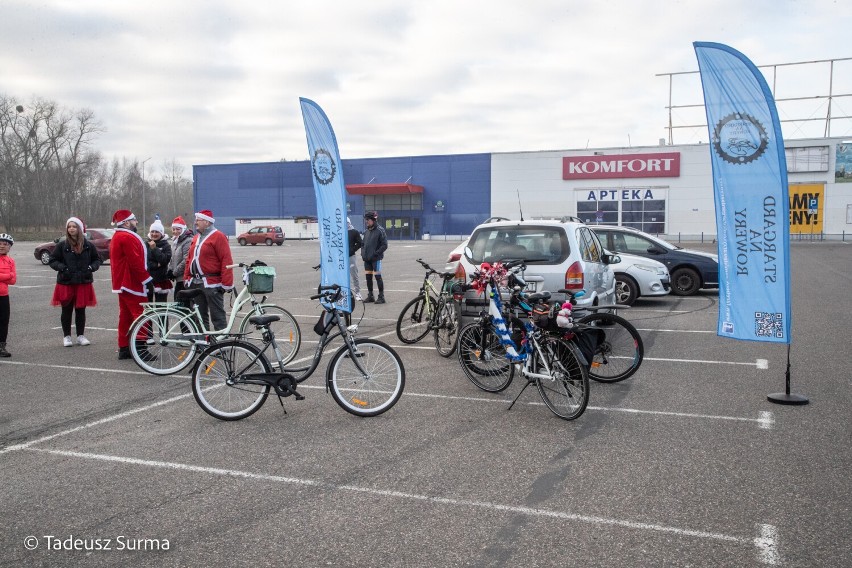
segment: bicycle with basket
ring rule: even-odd
[[[215,330],[206,328],[197,305],[191,304],[193,298],[204,293],[201,289],[184,289],[177,294],[179,302],[155,302],[143,304],[143,313],[132,323],[129,334],[132,339],[129,349],[134,360],[143,370],[156,375],[166,375],[178,372],[191,364],[199,350],[235,332],[250,340],[254,329],[249,320],[252,316],[277,314],[276,330],[280,339],[279,343],[285,363],[293,359],[301,346],[301,332],[295,317],[283,307],[267,302],[267,295],[274,290],[275,269],[258,260],[250,264],[240,263],[227,266],[228,270],[239,267],[243,270],[242,279],[244,286],[232,301],[226,328]],[[239,322],[236,321],[245,307],[247,311]],[[254,295],[262,295],[257,300]]]

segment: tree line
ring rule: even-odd
[[[6,233],[55,231],[72,215],[79,217],[90,227],[107,227],[115,210],[123,208],[131,209],[138,216],[145,232],[155,213],[162,213],[165,226],[170,223],[173,214],[191,214],[193,207],[192,180],[185,177],[183,166],[174,160],[166,160],[160,166],[160,175],[147,176],[143,169],[145,164],[134,158],[104,158],[95,145],[98,135],[105,131],[104,126],[89,109],[66,109],[55,102],[36,98],[26,104],[0,94],[0,225]],[[148,219],[142,220],[143,208]]]

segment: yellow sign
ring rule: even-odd
[[[789,185],[790,234],[805,233],[819,233],[823,231],[824,189],[824,184],[811,184],[807,185]]]

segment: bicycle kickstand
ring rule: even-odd
[[[529,385],[533,382],[528,379],[527,378],[527,382],[523,387],[518,394],[511,403],[507,409],[507,411],[511,409],[522,394]]]

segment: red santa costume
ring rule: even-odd
[[[232,269],[226,269],[226,266],[233,264],[231,252],[227,236],[217,229],[213,228],[206,234],[197,233],[190,244],[188,256],[184,271],[184,281],[188,282],[195,276],[201,278],[205,288],[221,287],[228,291],[234,287]],[[196,217],[213,222],[212,212],[203,209]]]
[[[114,213],[112,221],[117,228],[110,243],[110,257],[112,284],[112,292],[118,294],[119,301],[118,344],[120,350],[129,348],[129,330],[132,323],[143,311],[142,303],[147,299],[146,284],[152,279],[147,270],[147,246],[138,234],[120,225],[137,218],[128,210],[119,210]]]

